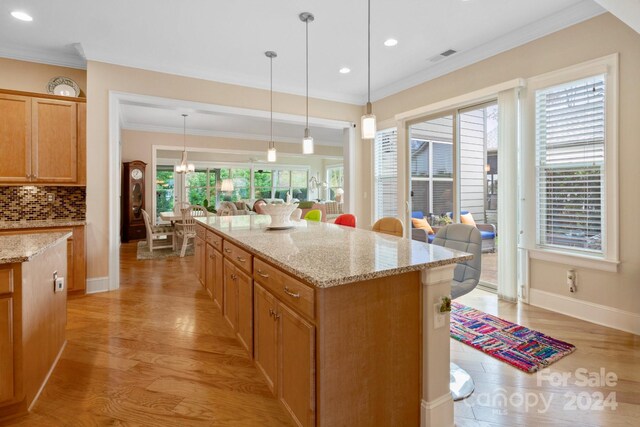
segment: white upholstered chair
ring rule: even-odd
[[[147,212],[143,209],[141,209],[146,229],[146,238],[150,253],[155,249],[173,248],[175,243],[174,239],[175,237],[174,228],[169,225],[159,225],[153,226]]]

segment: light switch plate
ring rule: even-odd
[[[64,277],[57,277],[54,281],[54,293],[60,292],[64,290]]]

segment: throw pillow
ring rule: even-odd
[[[412,223],[415,228],[423,229],[426,230],[427,234],[434,234],[434,231],[426,219],[412,218]]]
[[[468,214],[461,215],[460,218],[462,224],[473,225],[471,226],[477,227],[476,223],[471,213],[466,213]]]

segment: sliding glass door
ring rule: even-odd
[[[497,249],[498,245],[497,226],[497,152],[498,108],[495,102],[484,104],[449,112],[409,125],[409,135],[411,216],[415,218],[426,217],[432,227],[441,227],[453,222],[475,223],[483,237],[483,263],[481,283],[495,290],[497,283]]]

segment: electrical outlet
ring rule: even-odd
[[[46,195],[46,199],[48,203],[54,202],[55,198],[55,194],[53,193],[47,193]]]
[[[57,277],[54,281],[54,293],[60,292],[64,290],[64,277]]]

